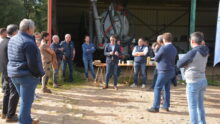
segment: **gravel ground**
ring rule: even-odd
[[[70,90],[53,90],[53,94],[44,94],[40,93],[38,88],[37,93],[40,97],[39,99],[35,100],[32,110],[32,116],[40,119],[40,124],[188,124],[189,120],[186,97],[185,94],[185,86],[179,85],[178,87],[172,88],[171,93],[171,105],[170,112],[166,112],[161,110],[160,113],[150,113],[145,110],[151,106],[153,101],[153,92],[144,90],[139,88],[132,89],[124,86],[120,86],[118,91],[116,91],[111,88],[107,90],[103,90],[99,87],[90,84],[86,84],[86,85],[69,89]],[[205,104],[206,116],[207,124],[220,124],[220,87],[216,87],[210,86],[207,90],[205,97]],[[0,124],[6,124],[5,121],[0,119]],[[2,94],[0,94],[0,99],[2,100]],[[2,102],[0,100],[1,109],[2,107]]]

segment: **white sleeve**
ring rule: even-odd
[[[133,57],[136,52],[136,46],[135,46],[132,52],[132,55]]]

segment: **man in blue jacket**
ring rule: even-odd
[[[169,111],[170,103],[170,86],[172,78],[175,76],[175,63],[177,52],[176,48],[175,47],[172,43],[172,34],[170,33],[164,33],[163,36],[163,40],[164,44],[159,50],[156,54],[155,59],[156,62],[158,62],[157,68],[158,74],[154,90],[154,101],[153,106],[149,109],[147,110],[150,112],[159,112],[160,104],[161,93],[162,87],[164,90],[164,101],[163,108],[165,111]]]
[[[56,89],[58,86],[58,80],[57,82],[58,78],[58,75],[60,66],[62,61],[64,48],[62,48],[59,42],[60,40],[58,35],[54,35],[52,38],[53,42],[50,47],[54,50],[56,54],[57,62],[58,66],[57,69],[53,70],[53,78],[54,82],[53,84],[55,85],[53,85]]]
[[[61,47],[64,48],[63,55],[63,61],[62,70],[63,74],[62,77],[63,75],[63,80],[65,80],[66,68],[66,67],[68,63],[69,71],[69,81],[72,82],[73,80],[73,61],[75,57],[75,50],[74,43],[75,42],[71,41],[71,36],[70,34],[66,34],[65,36],[65,40],[60,43]]]
[[[95,74],[92,62],[93,62],[93,54],[95,51],[95,47],[93,43],[90,43],[90,38],[87,34],[87,36],[85,36],[85,43],[82,44],[83,56],[83,60],[85,72],[85,76],[88,81],[88,66],[90,70],[94,81],[95,77]]]
[[[118,68],[119,56],[121,55],[120,46],[116,44],[117,39],[116,36],[112,35],[110,38],[110,43],[106,45],[104,50],[104,54],[106,57],[106,79],[105,83],[106,83],[104,87],[103,88],[103,89],[107,89],[108,88],[108,84],[110,79],[113,74],[114,76],[114,89],[117,90],[118,90],[117,84],[118,82]]]
[[[148,48],[149,47],[145,46],[145,39],[143,38],[139,38],[138,43],[138,45],[134,47],[134,49],[132,53],[132,54],[134,57],[134,83],[129,87],[133,88],[137,87],[138,83],[138,76],[139,70],[141,70],[142,76],[142,88],[145,88],[146,86],[146,80],[147,82],[146,76],[147,78],[146,73],[146,57],[148,56],[146,56],[148,52]]]
[[[20,23],[19,29],[20,31],[19,33],[10,39],[8,46],[8,58],[9,60],[7,68],[8,72],[8,75],[11,79],[17,90],[21,100],[20,101],[19,123],[20,124],[38,124],[40,120],[33,120],[31,117],[31,107],[34,99],[34,95],[37,84],[40,82],[40,77],[41,77],[45,74],[43,70],[40,52],[35,42],[33,35],[35,29],[35,25],[33,21],[30,19],[23,19]]]
[[[204,44],[204,38],[203,33],[199,32],[195,32],[191,34],[190,39],[190,43],[192,48],[193,49],[186,53],[186,54],[183,58],[178,61],[177,66],[179,68],[185,68],[185,72],[184,74],[186,81],[187,85],[186,87],[186,91],[189,109],[190,121],[191,124],[205,124],[206,122],[205,118],[204,101],[204,93],[206,89],[207,85],[207,81],[205,72],[209,53],[209,50],[207,46],[201,44]]]

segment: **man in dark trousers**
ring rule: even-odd
[[[18,30],[18,26],[13,24],[11,24],[7,26],[7,37],[3,39],[1,43],[0,44],[0,57],[1,55],[0,64],[0,72],[4,73],[3,74],[3,90],[4,94],[3,101],[2,118],[3,119],[7,118],[6,119],[6,122],[17,122],[18,120],[18,118],[16,114],[16,110],[19,98],[19,96],[14,85],[13,84],[11,80],[8,76],[7,72],[8,56],[8,51],[7,53],[9,39],[13,36],[17,34]]]
[[[114,89],[117,90],[118,90],[117,86],[118,78],[118,68],[119,56],[121,55],[120,46],[117,44],[116,43],[117,39],[116,36],[112,35],[110,38],[110,43],[106,45],[104,50],[104,54],[106,57],[106,79],[105,83],[106,83],[104,87],[103,88],[103,89],[107,89],[108,88],[108,84],[110,79],[113,74],[114,74]]]
[[[163,108],[165,111],[169,111],[170,103],[170,87],[171,81],[174,77],[175,75],[175,63],[177,52],[177,51],[175,47],[172,43],[172,34],[170,33],[164,33],[163,36],[163,40],[164,44],[159,50],[156,54],[155,59],[156,62],[158,62],[157,68],[158,74],[156,82],[154,89],[154,102],[153,106],[149,109],[147,110],[150,112],[159,112],[160,105],[161,91],[163,88],[164,90],[164,101]]]

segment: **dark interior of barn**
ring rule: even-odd
[[[130,28],[134,35],[135,41],[140,37],[146,37],[149,39],[150,43],[154,42],[157,36],[158,35],[164,32],[171,32],[174,37],[174,43],[178,49],[179,53],[184,53],[188,51],[189,47],[188,37],[190,32],[190,18],[191,8],[190,10],[192,4],[190,0],[97,0],[97,9],[99,15],[108,10],[109,6],[112,2],[122,5],[130,13],[126,16],[129,16],[130,25],[134,28]],[[62,40],[65,33],[70,33],[74,42],[76,47],[77,55],[76,59],[77,63],[81,63],[81,45],[83,41],[85,35],[90,33],[89,20],[89,14],[91,10],[91,0],[54,0],[53,5],[53,34],[59,34]],[[198,0],[196,4],[196,21],[195,30],[200,31],[204,33],[206,42],[210,49],[211,53],[210,59],[212,59],[214,49],[214,45],[216,28],[217,15],[218,1],[216,0]],[[103,53],[97,51],[95,59],[98,58],[103,58]]]

